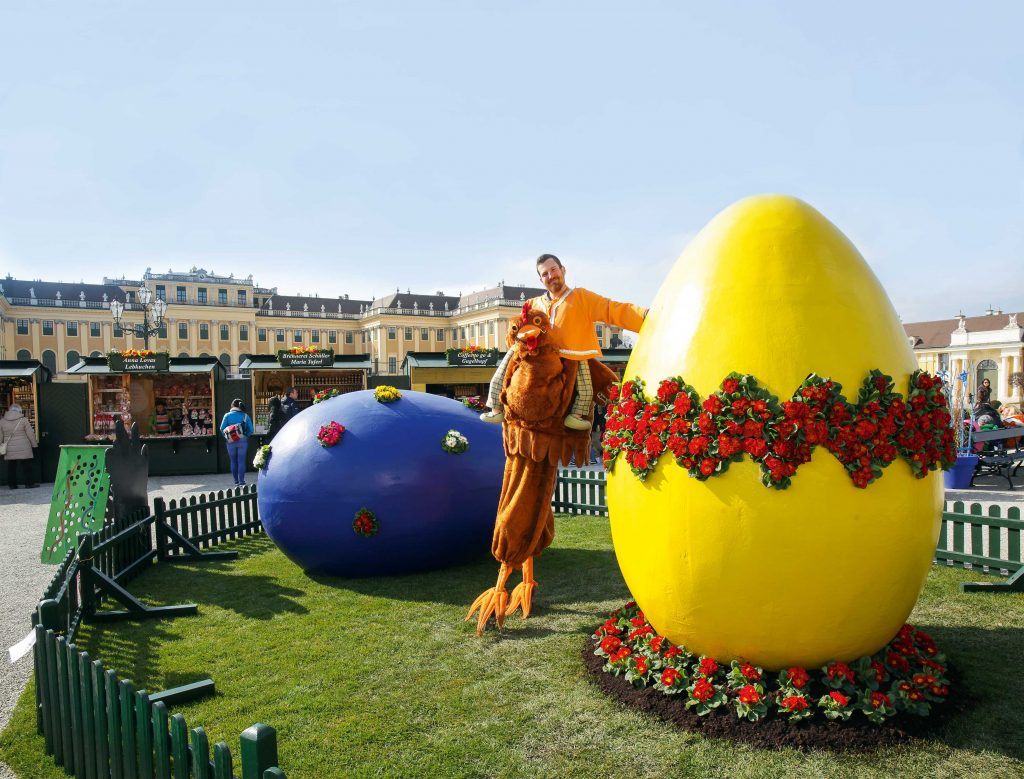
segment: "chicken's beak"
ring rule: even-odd
[[[518,332],[516,336],[517,339],[524,341],[529,338],[535,338],[544,332],[541,328],[535,325],[529,324],[522,327]]]

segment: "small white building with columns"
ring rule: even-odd
[[[1021,386],[1012,382],[1011,377],[1024,371],[1024,313],[1006,313],[989,309],[983,316],[969,317],[962,314],[951,319],[928,322],[905,323],[904,328],[921,368],[931,372],[948,371],[953,375],[968,371],[968,391],[974,394],[984,378],[988,378],[992,389],[992,399],[1021,410],[1023,398]]]

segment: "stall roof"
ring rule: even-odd
[[[410,368],[458,368],[462,366],[452,366],[448,364],[445,352],[408,352],[401,366],[403,370]],[[601,362],[614,364],[627,363],[632,353],[632,349],[604,349]]]
[[[36,360],[0,360],[0,378],[27,377],[32,375],[38,371],[42,371],[39,377],[44,379],[50,373],[49,369]]]
[[[209,357],[191,357],[175,358],[171,357],[169,361],[169,373],[208,373],[214,370],[220,364],[217,358]],[[106,374],[111,373],[105,357],[83,357],[79,363],[68,368],[67,373],[72,374]]]
[[[334,365],[321,368],[313,368],[308,370],[320,370],[341,369],[353,370],[357,369],[366,370],[372,370],[372,362],[369,354],[345,355],[334,354]],[[279,362],[276,355],[250,355],[243,358],[239,366],[239,370],[303,370],[305,369],[284,368]]]
[[[600,360],[602,363],[628,363],[632,353],[632,348],[610,348],[603,350],[603,355]]]

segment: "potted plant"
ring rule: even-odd
[[[964,371],[958,375],[947,379],[946,396],[950,405],[950,424],[953,426],[957,442],[957,458],[955,464],[943,474],[946,489],[964,489],[970,487],[979,459],[973,448],[973,397],[966,392],[968,373]]]

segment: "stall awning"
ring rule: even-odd
[[[610,348],[604,350],[600,361],[607,364],[624,364],[628,362],[631,356],[632,352],[631,348],[626,349],[622,348]]]
[[[314,370],[372,370],[372,362],[369,354],[342,355],[334,354],[334,365],[306,369],[306,368],[283,367],[275,355],[251,355],[243,359],[239,366],[239,371],[250,370],[282,370],[291,371]]]
[[[217,358],[191,357],[185,358],[171,358],[169,362],[169,369],[167,373],[175,374],[192,373],[209,373],[221,365]],[[79,363],[68,368],[67,373],[80,375],[93,374],[110,374],[111,371],[107,363],[106,357],[84,357]]]
[[[37,360],[0,360],[0,378],[30,377],[38,371],[40,371],[40,379],[49,374],[49,370]]]
[[[453,366],[448,364],[445,352],[408,352],[401,366],[404,373],[411,368],[452,368],[458,370],[462,366]],[[632,353],[632,349],[605,349],[599,361],[610,364],[627,363]]]

